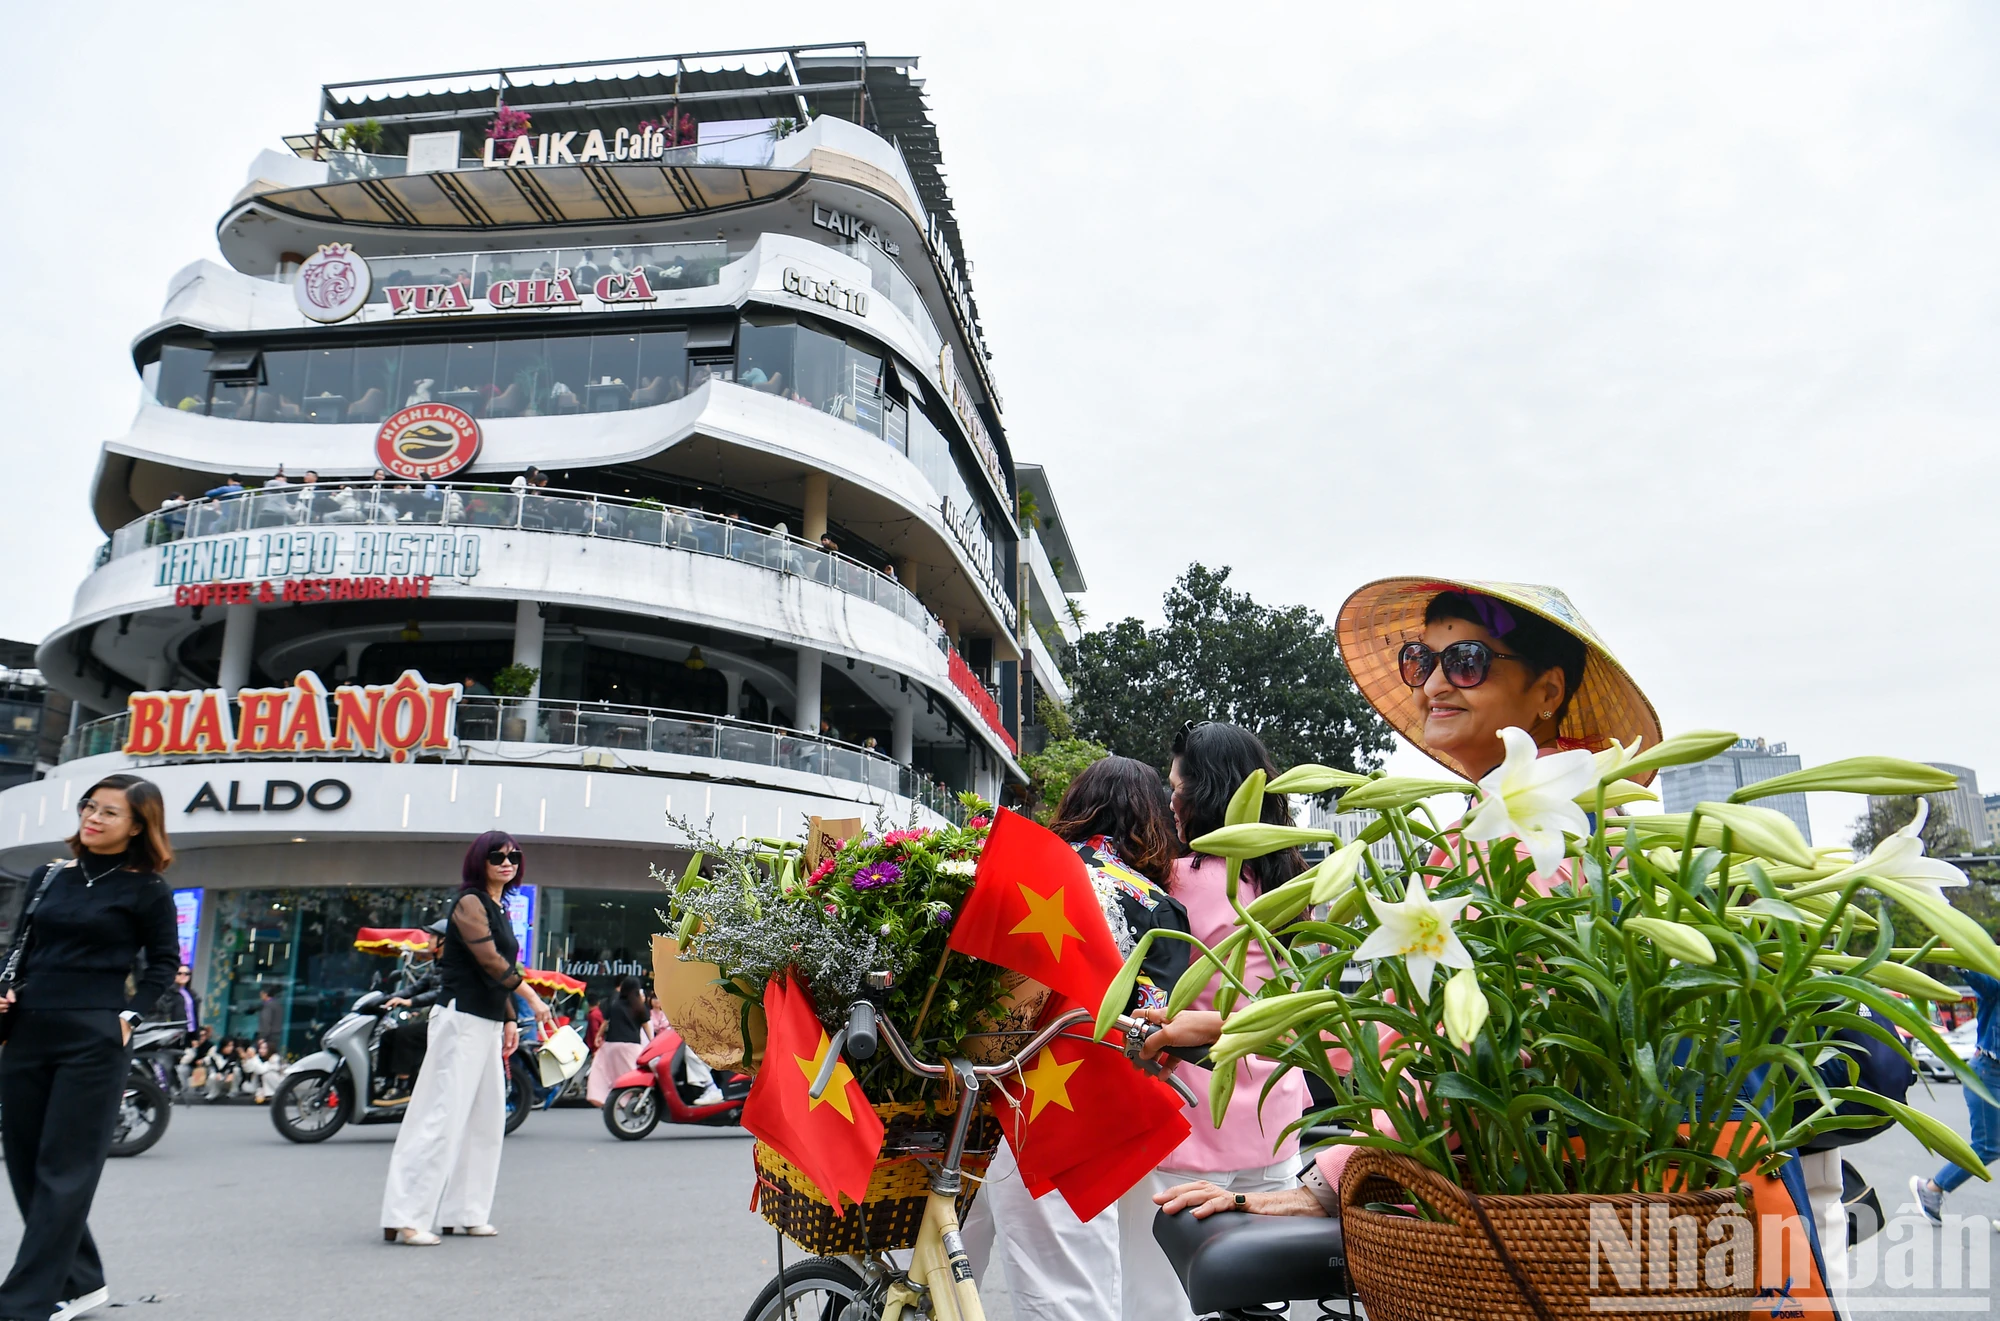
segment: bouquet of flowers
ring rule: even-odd
[[[1958,997],[1917,965],[1948,964],[2000,974],[2000,947],[1941,893],[1965,877],[1924,853],[1913,826],[1861,858],[1809,846],[1788,818],[1754,801],[1784,793],[1922,794],[1951,787],[1949,774],[1913,763],[1868,756],[1782,775],[1680,814],[1612,815],[1653,795],[1634,780],[1662,767],[1703,760],[1735,742],[1735,734],[1699,732],[1657,744],[1540,755],[1525,732],[1506,730],[1507,760],[1481,782],[1358,775],[1313,765],[1245,782],[1223,827],[1193,845],[1225,860],[1238,927],[1214,948],[1203,947],[1169,1002],[1178,1011],[1220,973],[1224,1034],[1215,1045],[1211,1105],[1218,1123],[1233,1093],[1238,1061],[1253,1054],[1320,1077],[1336,1099],[1299,1123],[1341,1123],[1351,1134],[1340,1141],[1401,1154],[1480,1194],[1661,1192],[1731,1187],[1828,1130],[1898,1123],[1934,1152],[1984,1175],[1967,1143],[1935,1118],[1858,1086],[1857,1039],[1874,1038],[1909,1056],[1903,1034],[1922,1042],[1984,1096],[1983,1083],[1944,1045],[1921,1003]],[[1342,806],[1380,814],[1364,833],[1291,882],[1244,903],[1235,891],[1242,860],[1333,835],[1256,821],[1263,792],[1343,792]],[[1244,984],[1244,955],[1254,940],[1276,972],[1264,985]],[[1448,792],[1471,795],[1470,811],[1443,823],[1424,801]],[[1107,997],[1105,1018],[1123,1004],[1144,944]],[[1369,846],[1392,839],[1401,867],[1382,868]],[[1350,967],[1364,972],[1359,986],[1342,985]]]
[[[895,979],[881,1007],[925,1059],[962,1053],[968,1035],[990,1028],[1008,996],[1010,973],[980,960],[946,957],[950,927],[972,883],[990,823],[991,806],[968,796],[969,819],[964,826],[881,828],[845,842],[808,870],[798,842],[768,839],[728,844],[680,822],[700,849],[683,875],[673,880],[665,917],[674,927],[684,957],[717,965],[723,986],[748,1004],[761,1002],[765,985],[789,968],[811,994],[816,1013],[829,1032],[842,1028],[869,972],[888,971]],[[926,1084],[899,1068],[884,1052],[857,1074],[869,1097],[886,1101],[918,1099]]]

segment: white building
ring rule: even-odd
[[[1017,474],[916,61],[841,45],[324,87],[314,124],[256,160],[216,228],[225,264],[198,260],[172,279],[160,317],[132,342],[142,398],[128,430],[104,444],[90,499],[108,541],[78,588],[72,618],[39,645],[38,667],[79,705],[59,766],[0,795],[0,870],[16,882],[63,846],[76,796],[103,773],[139,769],[167,795],[197,984],[237,1031],[264,983],[285,989],[296,1050],[381,966],[350,949],[356,926],[408,926],[436,917],[471,836],[499,827],[523,842],[533,893],[518,916],[535,962],[598,979],[645,962],[658,899],[647,865],[685,862],[685,839],[668,817],[712,818],[717,834],[799,837],[808,815],[933,821],[961,813],[956,791],[1005,798],[1036,691],[1068,694],[1050,639],[1073,636],[1063,599],[1083,585],[1073,549],[1016,527]],[[348,700],[396,702],[406,719],[323,751]],[[427,711],[430,737],[399,760],[367,753],[410,732]],[[214,690],[231,737],[200,739],[201,693]],[[431,695],[464,682],[447,742]],[[327,714],[327,739],[289,728],[305,705]],[[1036,469],[1039,512],[1061,534],[1052,490]],[[386,687],[411,670],[428,685],[405,702]],[[547,487],[509,485],[534,465]],[[526,676],[525,696],[490,695]]]

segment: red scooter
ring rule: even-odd
[[[692,1056],[679,1034],[668,1027],[655,1035],[638,1056],[633,1069],[616,1079],[601,1108],[607,1129],[618,1139],[634,1141],[647,1137],[664,1117],[670,1123],[715,1126],[738,1126],[752,1080],[746,1075],[720,1071],[713,1073],[714,1085],[721,1093],[721,1100],[697,1104],[705,1088],[687,1080],[687,1063]]]

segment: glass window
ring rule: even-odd
[[[483,416],[487,400],[494,392],[495,343],[491,339],[474,342],[456,342],[450,345],[446,375],[448,387],[441,395],[433,391],[433,400],[455,405],[475,417]]]
[[[739,336],[736,382],[764,392],[781,394],[793,387],[793,344],[796,327],[789,321],[775,323],[745,318]]]
[[[325,424],[346,421],[346,410],[352,398],[353,372],[353,350],[348,348],[311,350],[307,352],[303,407],[308,420]]]
[[[591,412],[618,411],[627,407],[637,380],[638,356],[638,335],[612,333],[593,335],[588,387],[585,393],[585,408]]]
[[[638,385],[631,398],[631,407],[642,407],[668,403],[685,395],[686,362],[685,332],[654,332],[639,335]]]
[[[255,421],[298,422],[306,419],[301,403],[304,396],[306,364],[312,352],[305,350],[268,351],[264,354],[265,386],[258,391],[254,407]]]
[[[538,400],[538,410],[545,414],[575,413],[582,410],[584,391],[589,379],[591,340],[586,336],[550,337],[543,342],[548,365],[547,396]]]
[[[538,399],[546,396],[548,381],[542,340],[538,338],[501,340],[497,347],[493,378],[497,393],[488,405],[486,416],[492,418],[520,417],[529,413]]]
[[[254,398],[257,388],[251,384],[215,382],[211,387],[209,413],[214,417],[241,420],[254,420]]]
[[[347,419],[353,422],[378,423],[384,421],[391,410],[392,397],[398,399],[398,371],[402,353],[401,346],[362,346],[354,350],[354,399],[348,406]]]
[[[435,342],[404,345],[397,389],[391,397],[391,411],[419,402],[438,399],[447,388],[446,373],[447,345]]]
[[[208,392],[206,370],[209,350],[169,345],[162,349],[156,397],[161,404],[186,411],[203,412]]]
[[[845,356],[845,382],[848,390],[849,402],[843,415],[857,426],[879,437],[883,434],[884,393],[883,388],[884,360],[864,347],[849,343]]]
[[[822,333],[803,324],[795,328],[794,346],[796,378],[789,393],[800,403],[839,416],[850,416],[849,403],[844,381],[845,345],[841,339]]]

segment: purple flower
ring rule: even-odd
[[[942,927],[949,927],[954,919],[953,911],[947,906],[940,906],[934,914],[935,923]]]
[[[853,878],[852,884],[856,890],[865,890],[882,887],[899,882],[902,877],[902,870],[896,863],[883,861],[866,865],[858,869]]]

